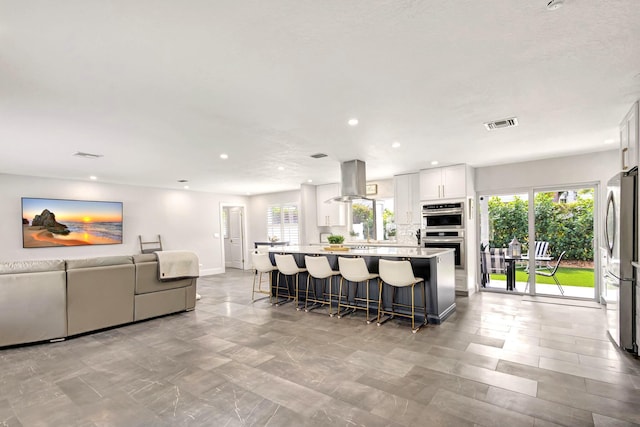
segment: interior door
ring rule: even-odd
[[[243,207],[229,207],[229,253],[230,257],[227,261],[227,266],[233,268],[244,269],[244,250]]]

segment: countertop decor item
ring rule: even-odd
[[[323,250],[328,251],[339,251],[346,252],[351,250],[349,249],[351,248],[340,245],[331,245],[327,247],[323,247]]]
[[[341,245],[344,241],[344,236],[340,235],[331,235],[327,237],[327,241],[332,245]]]

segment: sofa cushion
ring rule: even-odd
[[[148,254],[137,254],[133,256],[133,262],[137,264],[137,263],[150,262],[157,262],[157,257],[155,253],[152,253]]]
[[[143,262],[135,264],[136,277],[135,294],[142,294],[168,290],[169,289],[181,288],[190,286],[197,280],[194,278],[187,278],[168,281],[160,281],[158,278],[158,262]]]
[[[132,264],[133,260],[131,256],[103,256],[105,257],[100,257],[84,259],[74,259],[66,261],[66,266],[67,270],[77,269],[109,266],[127,264]]]
[[[67,333],[66,304],[66,274],[64,270],[57,271],[43,271],[14,274],[0,274],[0,346],[35,342],[65,337]]]
[[[135,270],[134,264],[125,264],[101,266],[90,268],[67,269],[67,310],[68,334],[72,335],[132,322],[134,309]]]
[[[187,309],[186,300],[186,288],[179,288],[137,295],[135,297],[135,309],[134,320],[137,321],[186,310]]]
[[[53,271],[64,271],[65,267],[65,261],[61,260],[42,260],[40,261],[20,261],[0,262],[0,274],[8,274],[31,273]]]

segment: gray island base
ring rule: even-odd
[[[410,260],[415,277],[421,277],[425,279],[427,306],[427,317],[428,323],[439,324],[455,311],[455,276],[454,249],[424,248],[383,247],[360,249],[351,248],[347,251],[336,251],[326,250],[318,246],[288,246],[269,249],[271,261],[275,265],[274,254],[292,254],[298,266],[305,268],[305,255],[314,256],[326,256],[333,270],[338,270],[338,257],[359,257],[364,258],[370,273],[379,273],[378,265],[379,259],[400,260]],[[370,280],[368,284],[371,301],[371,308],[375,313],[377,309],[378,287],[378,280]],[[396,290],[396,302],[410,306],[411,302],[410,287]],[[420,318],[424,321],[422,313],[422,286],[416,286],[416,319]],[[301,273],[299,279],[299,300],[303,303],[306,289],[307,273]],[[337,306],[337,299],[339,278],[332,280],[332,293],[334,297],[333,307]],[[390,301],[391,294],[390,286],[385,286],[383,296],[385,303]],[[357,298],[364,298],[365,292],[360,286]],[[410,309],[399,307],[395,310],[404,313],[410,313]],[[279,284],[286,287],[285,280],[281,274]],[[272,277],[275,286],[277,276],[277,270]]]

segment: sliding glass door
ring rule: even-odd
[[[561,187],[536,191],[534,196],[536,245],[538,249],[534,264],[534,288],[536,294],[594,299],[596,286],[594,270],[595,237],[595,187]]]
[[[595,218],[597,195],[595,186],[566,186],[499,194],[484,194],[479,196],[480,246],[480,289],[485,290],[565,297],[595,299],[597,294],[594,261],[596,228]],[[520,245],[520,255],[511,253],[508,248]]]
[[[526,252],[528,246],[529,200],[529,194],[524,192],[504,194],[487,194],[479,197],[480,241],[480,257],[481,284],[484,289],[523,292],[527,286],[527,276],[522,271],[523,260],[509,257],[510,254],[508,250],[510,244],[521,244],[521,253]]]

